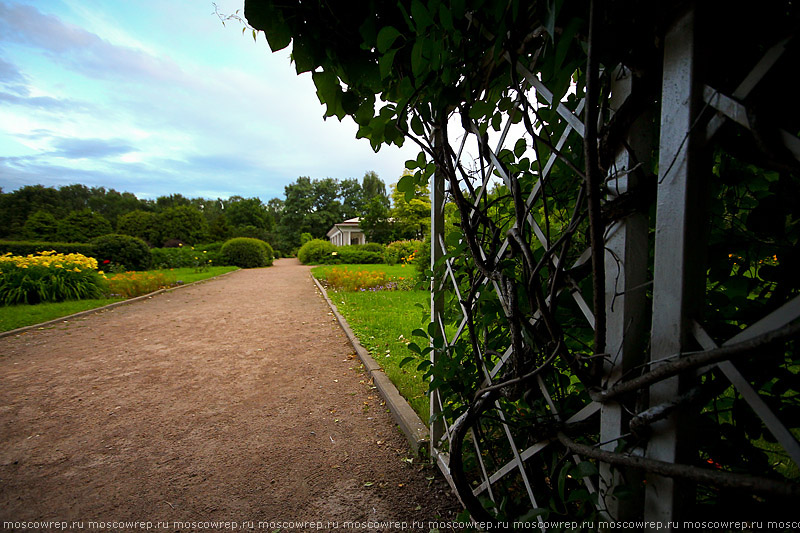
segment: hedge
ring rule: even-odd
[[[32,241],[0,241],[0,255],[8,253],[17,256],[22,256],[33,255],[40,252],[53,250],[62,254],[70,254],[77,253],[89,257],[95,257],[94,252],[94,246],[89,243],[40,242]]]

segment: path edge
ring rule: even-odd
[[[242,269],[237,269],[209,278],[173,287],[161,289],[136,297],[116,302],[103,306],[86,310],[47,321],[18,328],[4,332],[0,332],[0,339],[11,336],[21,334],[34,329],[38,329],[75,319],[92,314],[108,310],[117,307],[134,303],[164,293],[173,291],[217,279]]]
[[[326,290],[314,276],[310,275],[313,281],[330,308],[338,322],[363,364],[368,374],[386,402],[396,422],[406,437],[416,455],[425,450],[429,442],[429,432],[427,427],[390,380],[378,363],[372,358],[367,350],[363,347],[347,322],[328,295]]]

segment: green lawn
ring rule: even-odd
[[[416,364],[408,364],[400,369],[399,364],[404,358],[414,355],[407,347],[407,343],[413,341],[422,346],[425,340],[418,337],[412,337],[411,332],[419,328],[425,329],[429,320],[430,295],[427,290],[372,291],[354,292],[328,290],[329,296],[350,325],[360,342],[381,367],[400,392],[427,425],[429,418],[428,384],[422,377],[422,373],[416,370]],[[322,280],[330,269],[336,267],[352,270],[380,270],[395,278],[407,276],[416,277],[416,272],[412,266],[364,265],[336,265],[314,267],[311,274]]]
[[[205,271],[198,272],[195,268],[191,267],[156,270],[150,271],[162,273],[176,281],[182,282],[182,284],[186,284],[221,275],[238,269],[238,267],[232,266],[214,266]]]
[[[124,298],[104,298],[28,305],[0,306],[0,332],[7,331],[52,320],[83,311],[100,307],[122,300]],[[195,268],[188,268],[168,269],[154,272],[163,272],[175,282],[180,281],[185,284],[217,276],[237,269],[237,267],[221,266],[211,268],[203,272],[195,272]]]
[[[49,321],[83,311],[99,307],[122,300],[122,298],[107,298],[103,299],[92,299],[30,305],[0,306],[0,332],[8,331],[22,327]]]

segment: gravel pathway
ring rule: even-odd
[[[436,470],[411,460],[407,444],[362,371],[352,349],[310,279],[308,269],[292,259],[282,259],[271,268],[246,270],[71,321],[0,339],[0,519],[11,529],[22,529],[26,522],[65,521],[71,530],[131,530],[154,529],[174,531],[226,530],[309,531],[352,523],[366,531],[397,531],[404,521],[409,529],[428,532],[428,520],[450,520],[460,507]]]

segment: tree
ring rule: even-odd
[[[286,199],[284,203],[279,227],[281,235],[288,249],[300,247],[300,235],[305,232],[309,233],[316,238],[322,238],[333,224],[343,221],[343,211],[339,196],[340,187],[338,181],[332,178],[313,180],[308,177],[299,177],[297,181],[285,187]]]
[[[385,183],[381,180],[376,172],[372,171],[367,171],[362,178],[361,187],[363,200],[365,206],[373,197],[382,197],[388,199]]]
[[[58,226],[57,219],[51,213],[39,210],[30,215],[26,221],[24,227],[25,236],[30,239],[47,241],[52,240],[56,237]]]
[[[167,196],[161,196],[156,199],[155,204],[156,211],[164,211],[170,208],[180,206],[188,206],[192,204],[192,201],[180,194],[174,194]]]
[[[365,234],[367,241],[386,244],[394,240],[394,230],[392,224],[388,198],[380,196],[375,196],[368,202],[360,222],[360,226]]]
[[[423,239],[430,230],[430,214],[431,210],[430,193],[427,185],[414,184],[413,197],[408,200],[409,194],[398,190],[397,185],[392,184],[392,194],[393,206],[391,210],[391,215],[393,219],[394,231],[396,239]]]
[[[94,238],[111,233],[113,231],[110,222],[103,216],[88,209],[84,209],[79,211],[73,211],[58,223],[57,239],[64,242],[87,242]]]
[[[365,206],[363,191],[360,183],[354,178],[343,179],[340,183],[340,190],[343,218],[346,219],[362,216]]]
[[[22,236],[24,232],[24,225],[28,217],[37,211],[49,212],[55,216],[64,216],[68,213],[59,210],[60,202],[59,194],[56,189],[39,185],[29,185],[20,188],[10,193],[3,194],[0,198],[0,237]]]
[[[313,181],[313,205],[311,221],[313,228],[311,232],[315,237],[323,237],[332,226],[344,219],[342,205],[339,199],[340,186],[338,180],[331,178],[326,178]]]
[[[266,231],[272,230],[274,223],[266,206],[256,197],[246,199],[240,196],[231,196],[226,204],[224,212],[228,223],[232,226],[236,227],[243,226],[251,226]]]
[[[139,238],[151,245],[156,245],[160,244],[159,216],[151,212],[140,210],[135,210],[120,216],[117,222],[117,233],[131,236]]]
[[[180,205],[175,207],[171,207],[159,214],[158,219],[160,234],[159,236],[160,244],[172,239],[176,239],[188,244],[195,244],[201,242],[207,238],[208,228],[206,221],[203,215],[197,208],[187,205]]]

